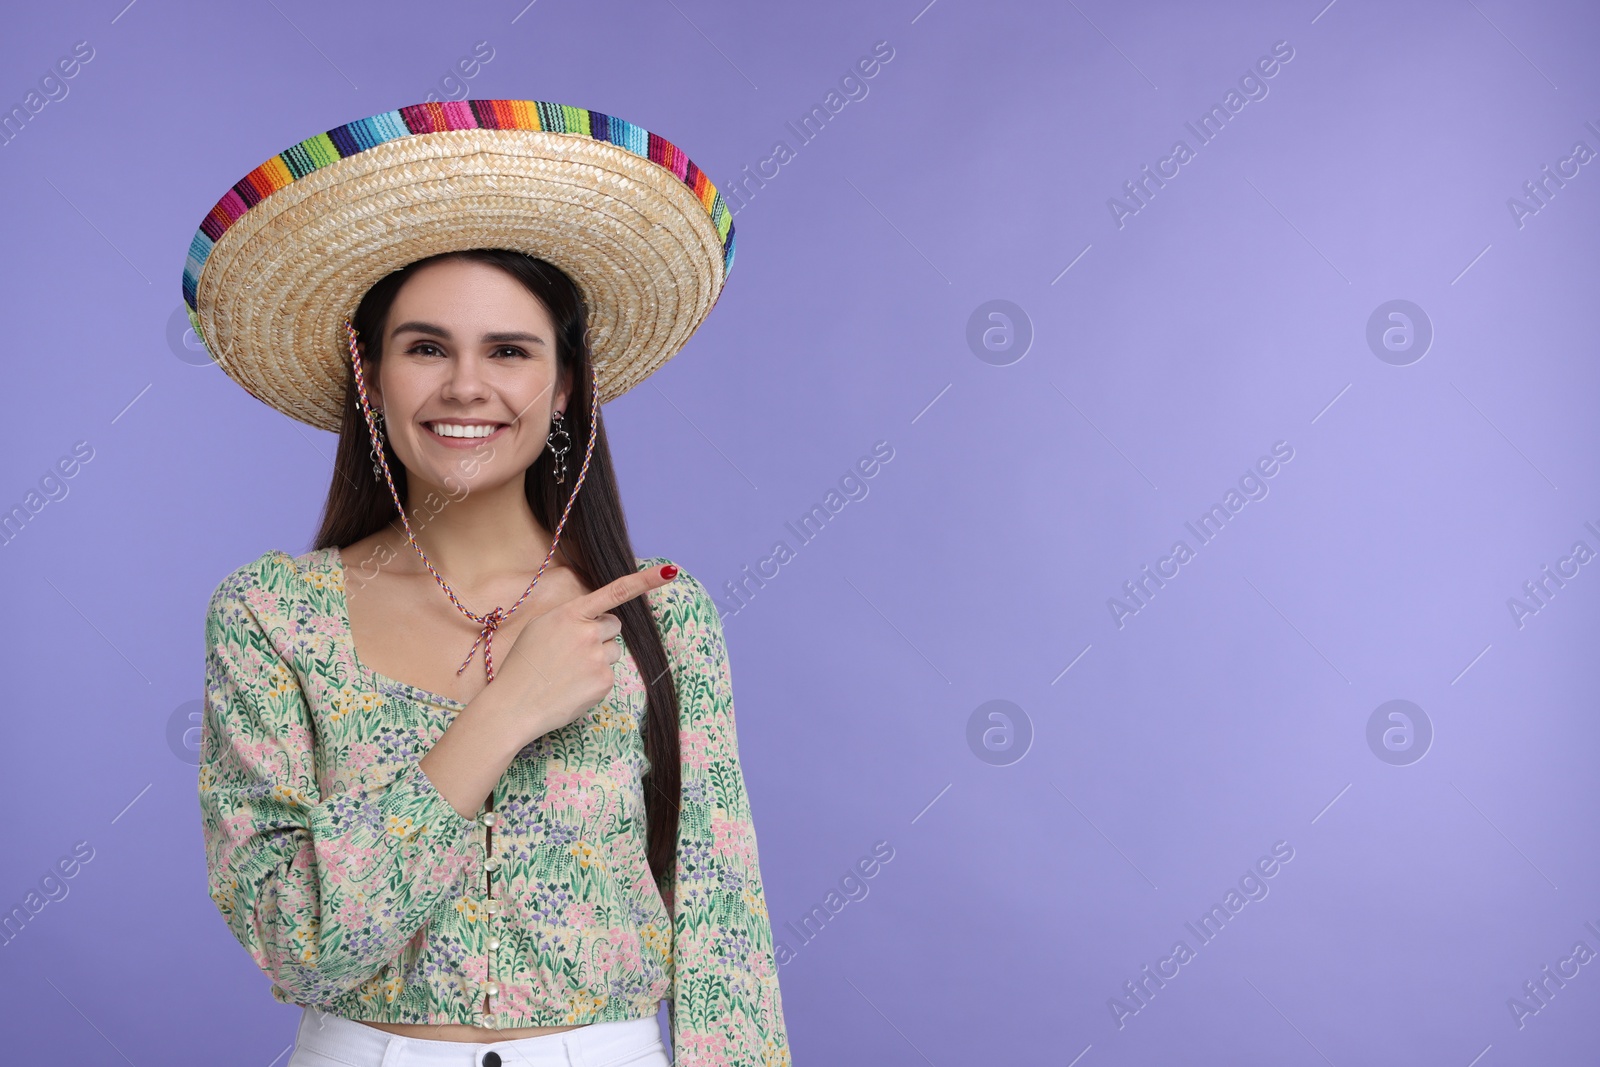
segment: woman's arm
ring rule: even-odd
[[[206,683],[198,786],[211,896],[238,940],[273,981],[300,1003],[323,1003],[372,977],[397,954],[474,862],[476,823],[447,802],[417,762],[407,763],[383,788],[321,796],[312,751],[312,719],[298,677],[280,649],[295,639],[272,610],[282,585],[262,582],[263,569],[278,565],[266,558],[233,574],[213,593],[206,621]]]
[[[483,809],[485,800],[530,739],[525,722],[537,721],[534,716],[515,710],[519,699],[512,691],[492,685],[486,686],[454,719],[431,749],[419,760],[419,766],[440,793],[463,818],[474,819]]]
[[[770,1067],[791,1063],[754,827],[738,753],[729,662],[717,607],[703,585],[681,569],[675,582],[652,595],[680,702],[682,795],[677,852],[673,870],[661,886],[674,920],[674,985],[669,1010],[675,1062],[686,1067],[709,1062]]]

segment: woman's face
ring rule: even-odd
[[[447,490],[466,484],[481,491],[521,477],[545,445],[553,410],[565,411],[569,390],[556,376],[555,327],[544,305],[513,277],[489,264],[449,259],[419,269],[399,290],[389,312],[378,381],[368,376],[370,402],[384,413],[384,430],[409,477]]]

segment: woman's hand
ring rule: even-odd
[[[621,621],[611,610],[640,595],[669,583],[679,571],[675,565],[668,564],[624,576],[584,596],[577,597],[532,619],[521,630],[503,658],[497,655],[496,677],[487,690],[500,690],[494,702],[512,717],[515,731],[525,732],[524,744],[572,722],[609,696],[614,684],[613,665],[621,659],[624,648],[614,639],[621,631]]]

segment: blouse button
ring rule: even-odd
[[[496,916],[501,912],[501,904],[496,900],[490,899],[485,903],[484,908],[485,913],[491,917]]]
[[[499,995],[500,989],[499,984],[491,979],[480,984],[480,990],[490,997],[495,997]]]
[[[488,939],[487,948],[490,950],[497,950],[500,946],[500,940],[496,937]]]
[[[479,817],[479,821],[485,826],[493,826],[496,821],[496,813],[492,812],[483,812]]]
[[[502,866],[503,861],[500,857],[490,856],[483,861],[485,869],[492,871],[496,870]]]

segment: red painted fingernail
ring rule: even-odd
[[[660,567],[660,572],[663,577],[670,580],[675,577],[679,569],[676,565],[671,564],[667,564]]]

